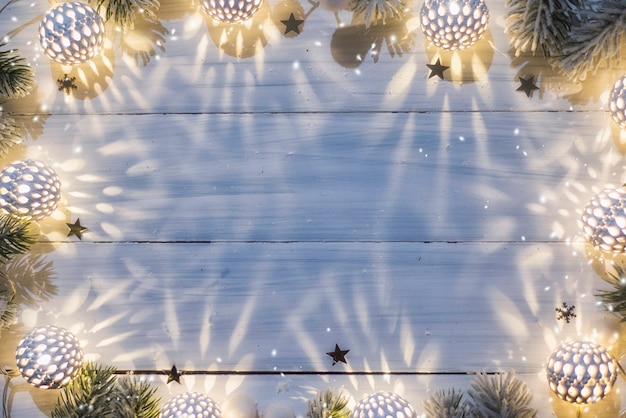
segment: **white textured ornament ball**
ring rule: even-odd
[[[104,22],[101,16],[89,5],[79,2],[67,2],[53,8],[46,13],[39,27],[39,33],[40,43],[46,56],[62,65],[75,65],[83,63],[93,58],[101,49],[104,39]]]
[[[242,22],[250,19],[260,9],[263,0],[201,0],[202,9],[213,19],[221,22],[232,23]]]
[[[416,414],[412,406],[403,398],[397,394],[391,393],[380,392],[368,396],[361,400],[354,408],[351,413],[350,418],[416,418]]]
[[[161,409],[160,418],[221,418],[221,412],[219,407],[209,396],[195,392],[185,392],[177,395],[170,399]]]
[[[58,176],[52,168],[42,162],[33,160],[25,160],[12,163],[0,173],[0,208],[10,214],[34,220],[41,220],[51,215],[56,209],[60,200],[61,186]]]
[[[26,381],[36,387],[44,389],[55,389],[60,388],[67,384],[78,372],[83,363],[83,352],[76,337],[66,329],[54,326],[36,327],[25,335],[18,345],[16,352],[17,368]]]
[[[489,14],[488,8],[483,0],[425,0],[421,10],[420,25],[425,37],[437,47],[448,50],[461,50],[471,46],[481,39],[488,26]]]
[[[586,239],[595,247],[607,252],[624,252],[626,247],[626,188],[621,187],[619,188],[606,190],[593,197],[586,205],[580,218],[579,225]]]
[[[590,342],[574,341],[561,344],[552,354],[548,360],[546,368],[548,382],[551,389],[558,397],[566,401],[577,404],[587,404],[599,401],[609,394],[616,380],[618,372],[617,363],[603,346]]]
[[[614,85],[609,98],[609,108],[612,119],[622,128],[626,128],[626,75],[617,80]]]

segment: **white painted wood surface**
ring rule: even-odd
[[[414,19],[366,32],[343,11],[344,28],[337,25],[334,15],[320,7],[310,13],[298,37],[282,36],[281,12],[310,8],[309,3],[268,3],[245,33],[240,59],[230,46],[216,46],[224,30],[203,19],[191,3],[164,1],[150,43],[145,44],[146,28],[111,38],[106,52],[93,63],[69,70],[49,62],[37,47],[36,23],[49,5],[19,1],[0,14],[0,35],[10,33],[10,46],[19,48],[34,66],[38,87],[29,98],[3,104],[30,128],[31,137],[1,163],[30,156],[54,165],[64,184],[63,204],[53,217],[39,223],[42,243],[6,268],[20,287],[21,322],[1,334],[0,361],[11,368],[14,347],[25,332],[35,325],[54,324],[74,330],[91,358],[127,370],[160,372],[175,364],[187,372],[180,385],[165,385],[165,375],[145,374],[157,383],[163,400],[185,390],[206,391],[220,403],[239,390],[256,400],[260,411],[275,402],[287,403],[301,417],[315,391],[331,386],[345,388],[357,399],[376,390],[395,390],[422,412],[421,402],[436,388],[469,388],[474,373],[515,370],[530,385],[540,417],[573,417],[577,411],[550,395],[543,373],[544,361],[562,338],[596,338],[620,359],[625,349],[617,319],[597,305],[594,292],[603,286],[576,226],[580,208],[597,190],[624,182],[624,138],[605,113],[607,93],[624,68],[605,69],[581,85],[565,81],[538,60],[513,58],[508,51],[503,4],[490,1],[491,31],[475,49],[461,54],[444,54],[426,44]],[[40,393],[15,378],[11,404],[14,417],[47,416],[57,393]],[[619,389],[609,400],[591,408],[584,416],[615,417],[623,409]],[[531,98],[518,91],[518,76],[539,75],[540,90]],[[426,64],[439,58],[452,65],[444,80],[429,79]],[[555,320],[555,307],[565,301],[576,306],[577,317],[569,325]],[[79,87],[70,97],[58,91],[55,80],[71,70]],[[390,55],[387,41],[407,35],[415,42],[408,53]],[[67,235],[66,223],[79,218],[89,229],[81,242]],[[327,354],[337,343],[350,351],[347,364],[332,365]],[[129,54],[129,46],[146,51],[146,62]],[[385,375],[333,374],[329,373],[389,372]]]

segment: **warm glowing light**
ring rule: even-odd
[[[260,9],[263,0],[201,0],[202,9],[213,19],[221,22],[232,23],[240,22],[248,20]]]
[[[546,368],[548,382],[551,389],[559,398],[572,403],[581,404],[587,404],[599,401],[609,394],[617,378],[617,363],[604,347],[591,342],[574,341],[561,344],[552,354],[548,360]]]
[[[25,335],[18,345],[16,352],[16,357],[18,370],[27,382],[39,388],[46,389],[57,389],[67,384],[77,373],[83,362],[83,352],[76,337],[66,329],[53,326],[37,327]]]
[[[194,392],[186,392],[175,396],[168,401],[163,407],[161,411],[160,418],[188,417],[199,418],[221,418],[221,412],[219,406],[209,397],[203,394]]]
[[[416,414],[412,406],[404,399],[398,395],[393,393],[388,393],[380,392],[368,396],[361,400],[354,408],[349,418],[416,418]]]
[[[488,26],[489,14],[488,8],[483,0],[425,0],[421,10],[420,24],[425,37],[437,47],[449,50],[458,50],[468,48],[481,39]]]
[[[67,2],[53,8],[46,13],[39,27],[39,34],[40,42],[46,56],[60,64],[69,65],[75,65],[83,63],[91,59],[100,51],[104,38],[104,21],[96,11],[88,5],[80,2]]]
[[[612,119],[622,128],[626,128],[626,75],[623,75],[614,85],[609,98],[609,108]]]
[[[626,189],[622,187],[619,188],[606,190],[592,198],[587,204],[578,223],[585,237],[594,247],[607,252],[624,252],[626,245]]]

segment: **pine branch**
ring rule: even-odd
[[[609,62],[619,58],[620,51],[626,40],[626,10],[623,0],[605,0],[596,4],[592,4],[580,11],[580,19],[571,29],[570,33],[561,47],[560,56],[554,56],[553,65],[569,78],[573,80],[584,81],[589,73],[594,73],[603,62]]]
[[[577,20],[577,14],[583,4],[583,0],[506,0],[505,4],[508,9],[505,32],[509,35],[509,42],[514,49],[516,57],[526,53],[536,54],[539,49],[548,57],[558,53],[562,45],[567,38],[571,27]]]
[[[352,5],[353,9],[352,9],[356,16],[363,16],[366,28],[377,21],[381,21],[384,23],[386,19],[395,19],[400,18],[404,15],[407,5],[404,0],[353,0]]]
[[[0,111],[0,157],[5,156],[12,147],[21,143],[23,139],[21,131],[19,127],[16,123],[15,119],[5,114]]]
[[[506,373],[489,376],[485,374],[480,374],[471,384],[472,388],[468,391],[469,395],[472,399],[472,413],[475,418],[533,418],[537,416],[537,411],[528,406],[531,400],[532,396],[529,389],[523,381],[516,377],[514,373]]]
[[[463,399],[463,391],[452,388],[448,390],[442,389],[435,392],[428,399],[423,402],[424,410],[429,418],[470,418],[470,405],[467,401]]]
[[[595,297],[599,297],[603,306],[609,311],[617,313],[621,317],[620,322],[626,322],[626,278],[624,270],[619,265],[614,265],[615,273],[611,272],[607,272],[610,284],[614,287],[614,290],[599,290]]]
[[[158,418],[160,413],[160,406],[159,408],[160,399],[155,396],[157,388],[146,382],[140,380],[133,376],[125,376],[117,380],[115,400],[111,404],[112,412],[111,416],[119,418]]]
[[[66,386],[62,390],[51,416],[53,418],[103,418],[112,417],[111,413],[110,402],[116,380],[115,371],[117,370],[113,367],[106,367],[93,363],[86,363],[82,367],[76,377]]]
[[[5,214],[0,214],[0,262],[6,263],[13,255],[26,253],[32,244],[36,243],[36,238],[31,233],[29,229],[30,225],[30,221]]]
[[[160,6],[159,0],[88,0],[95,6],[98,11],[103,7],[105,8],[105,16],[107,20],[111,19],[125,31],[134,28],[134,24],[138,14],[143,14],[147,19],[157,20],[156,13]]]
[[[337,394],[331,389],[328,389],[324,392],[318,392],[316,397],[308,402],[308,408],[305,417],[308,418],[348,418],[351,412],[347,406],[348,402],[348,398],[341,393]]]
[[[6,50],[0,52],[0,97],[5,99],[16,98],[28,95],[30,91],[35,85],[34,72],[26,60],[20,56],[18,50]],[[6,43],[0,42],[0,48],[4,47]]]

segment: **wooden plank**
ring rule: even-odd
[[[463,390],[467,394],[475,377],[471,375],[459,376],[448,376],[436,375],[409,377],[404,376],[370,377],[310,375],[304,376],[276,376],[269,378],[265,376],[199,376],[191,375],[183,376],[181,385],[173,384],[166,385],[164,377],[148,376],[141,377],[154,383],[158,388],[157,396],[161,398],[162,404],[175,395],[189,391],[205,393],[221,406],[224,416],[232,416],[234,409],[229,408],[229,402],[246,397],[255,402],[259,415],[270,418],[274,416],[280,408],[285,408],[299,417],[306,413],[308,401],[314,397],[317,392],[330,388],[343,390],[351,399],[350,408],[367,395],[377,392],[395,392],[404,398],[413,406],[419,417],[424,417],[423,402],[437,390],[452,388]],[[14,378],[11,396],[11,416],[39,418],[49,416],[56,402],[59,391],[46,391],[38,390],[25,383],[19,378]],[[543,373],[525,375],[517,374],[526,384],[533,395],[530,406],[538,410],[538,418],[556,417],[565,418],[573,418],[577,416],[577,408],[557,398],[550,393]],[[585,417],[598,418],[614,418],[618,415],[623,397],[615,390],[609,397],[602,402],[581,408]],[[0,391],[4,383],[0,381]]]
[[[486,38],[470,50],[454,53],[439,51],[425,41],[418,24],[421,4],[416,3],[404,21],[367,30],[346,12],[340,15],[344,26],[338,26],[334,15],[320,7],[312,11],[298,37],[283,37],[284,25],[279,21],[290,13],[276,1],[267,3],[249,26],[217,27],[186,3],[165,2],[156,25],[138,25],[135,31],[123,36],[113,29],[104,54],[92,62],[72,69],[49,62],[37,44],[37,24],[48,7],[48,3],[31,3],[22,1],[10,6],[0,17],[0,28],[10,33],[11,47],[20,49],[36,70],[38,87],[31,100],[4,105],[8,110],[20,112],[88,113],[288,112],[365,111],[521,111],[587,109],[591,110],[606,109],[605,101],[613,84],[624,72],[618,68],[601,70],[585,83],[570,83],[552,71],[541,59],[530,57],[515,58],[510,53],[505,28],[506,10],[502,2],[490,2],[491,22]],[[540,89],[531,100],[517,90],[520,76],[536,75]],[[77,77],[77,88],[70,97],[58,91],[56,82],[65,72]],[[438,56],[452,68],[446,72],[447,81],[429,77],[428,63],[434,62]],[[393,39],[413,46],[403,54]],[[243,46],[238,53],[235,47],[238,35]],[[305,3],[294,8],[301,8],[306,13],[310,7]]]
[[[578,236],[578,212],[598,190],[623,183],[620,151],[606,115],[594,113],[523,114],[517,113],[391,114],[370,115],[356,114],[256,115],[146,115],[50,116],[45,122],[45,133],[26,150],[20,148],[3,161],[27,157],[40,159],[54,165],[64,186],[64,204],[54,219],[41,223],[50,240],[67,240],[65,223],[79,217],[89,228],[83,239],[93,241],[363,241],[518,241],[573,240]]]
[[[473,372],[515,369],[521,373],[536,373],[561,339],[592,336],[607,345],[614,343],[617,320],[597,305],[593,293],[602,285],[583,256],[571,256],[572,248],[560,243],[369,243],[165,243],[161,244],[103,243],[55,244],[55,250],[26,258],[9,268],[8,277],[14,277],[18,287],[17,302],[23,306],[22,323],[3,335],[2,364],[11,364],[14,347],[25,332],[36,325],[53,324],[75,330],[88,354],[125,370],[168,370],[172,363],[190,365],[194,370],[323,372],[330,371],[381,372]],[[579,316],[570,324],[556,321],[554,308],[564,302],[575,305]],[[337,344],[350,350],[347,365],[332,366],[328,353]]]

